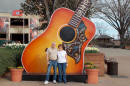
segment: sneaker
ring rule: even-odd
[[[64,84],[67,84],[67,82],[64,82]]]
[[[45,85],[49,83],[50,82],[46,81],[44,83]]]
[[[65,84],[68,82],[64,81],[64,85]]]
[[[56,80],[53,80],[53,83],[56,84]]]

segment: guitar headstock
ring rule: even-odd
[[[90,8],[91,4],[91,0],[82,0],[82,1],[79,5],[75,12],[75,13],[72,18],[70,22],[69,21],[69,25],[74,26],[72,27],[77,27],[77,26],[80,22],[81,18],[85,15],[88,9]]]

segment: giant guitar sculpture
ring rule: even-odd
[[[40,73],[45,74],[47,70],[47,65],[46,54],[45,49],[51,46],[51,43],[54,42],[58,45],[58,44],[62,44],[65,46],[65,50],[67,51],[68,64],[67,71],[66,69],[67,74],[82,74],[84,65],[83,66],[84,60],[84,54],[85,48],[87,45],[92,39],[95,33],[95,27],[93,23],[91,21],[84,17],[84,16],[86,12],[90,7],[90,1],[88,0],[82,0],[75,12],[72,11],[72,10],[65,8],[60,8],[55,11],[52,16],[50,20],[50,22],[45,32],[28,44],[28,45],[25,49],[22,56],[22,63],[27,73]],[[51,69],[51,73],[53,72]]]

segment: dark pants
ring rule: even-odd
[[[57,80],[56,79],[57,74],[56,76],[57,68],[57,61],[50,60],[49,63],[46,76],[46,80],[48,81],[49,79],[51,67],[53,66],[54,73],[53,78],[53,80]]]
[[[63,80],[65,84],[67,82],[66,77],[66,63],[58,63],[58,67],[59,75],[59,82],[62,82],[62,74],[63,76]]]

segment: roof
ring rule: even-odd
[[[2,12],[4,13],[0,12],[0,17],[4,17],[17,18],[40,18],[40,16],[36,15],[27,15],[23,14],[23,16],[12,16],[12,14],[7,12]]]
[[[101,35],[96,39],[115,39],[111,37],[112,36],[105,35]]]

